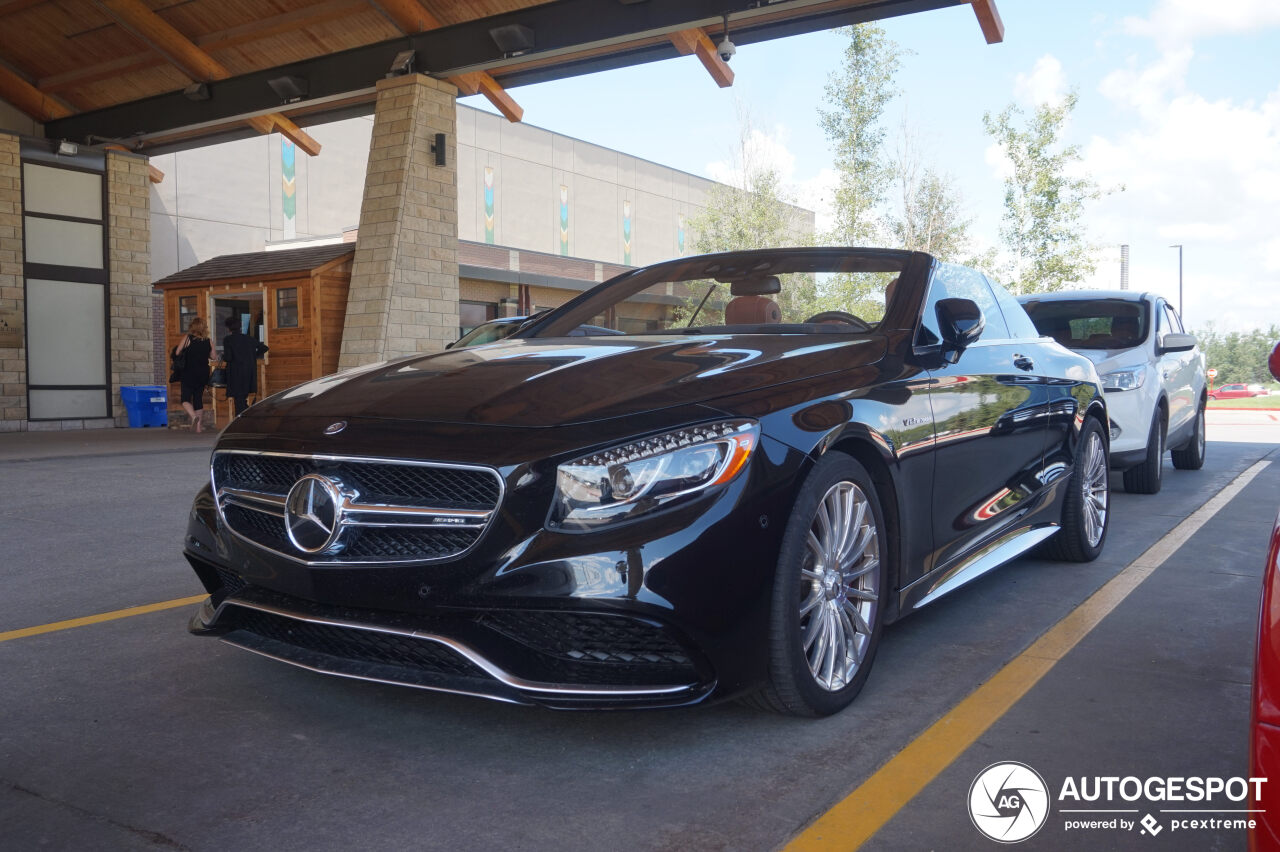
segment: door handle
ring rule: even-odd
[[[1032,371],[1035,367],[1034,361],[1029,357],[1021,355],[1015,355],[1013,363],[1016,368],[1026,371]]]

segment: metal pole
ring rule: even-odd
[[[1178,311],[1180,318],[1183,314],[1183,244],[1171,245],[1170,248],[1177,248],[1179,253],[1179,309]]]

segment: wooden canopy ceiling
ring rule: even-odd
[[[972,5],[988,43],[1002,41],[1003,29],[993,0],[540,0],[63,0],[0,0],[0,97],[45,126],[45,136],[88,144],[115,144],[146,153],[158,153],[276,130],[314,156],[320,147],[302,128],[307,124],[370,111],[376,81],[392,72],[393,61],[411,51],[414,70],[452,81],[463,94],[483,94],[512,122],[523,114],[506,87],[684,55],[697,55],[719,86],[732,84],[732,72],[713,50],[728,11],[730,37],[739,45],[805,32],[956,5]],[[281,79],[294,90],[280,94]]]

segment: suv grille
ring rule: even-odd
[[[224,520],[235,533],[258,546],[300,560],[322,564],[347,564],[426,561],[455,558],[475,545],[487,527],[501,499],[502,481],[493,469],[440,464],[229,451],[214,454],[212,470],[214,491]],[[336,529],[327,546],[308,551],[296,546],[288,534],[287,496],[299,481],[308,476],[321,476],[322,489],[332,496],[326,511],[316,513],[323,525],[317,539],[322,543],[329,529]],[[317,541],[315,530],[307,541]]]

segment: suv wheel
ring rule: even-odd
[[[1130,493],[1155,494],[1161,490],[1162,482],[1163,460],[1165,448],[1165,425],[1163,412],[1158,408],[1148,437],[1146,459],[1141,463],[1123,472],[1123,482],[1125,490]]]
[[[1196,416],[1194,432],[1191,438],[1184,447],[1173,450],[1171,454],[1174,467],[1183,470],[1198,470],[1202,468],[1205,458],[1205,403],[1202,401]]]

